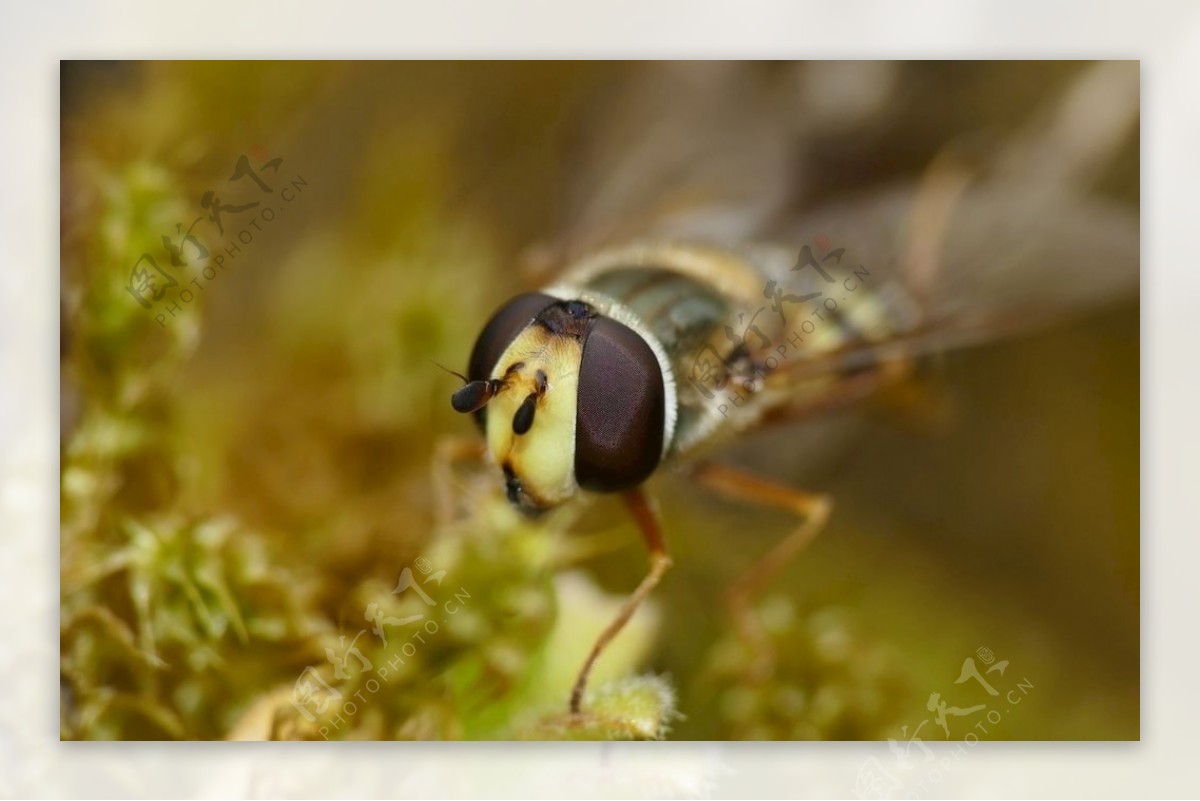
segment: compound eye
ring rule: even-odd
[[[533,321],[540,312],[557,302],[555,298],[541,293],[526,293],[514,297],[498,309],[485,326],[476,341],[469,360],[467,376],[470,382],[490,380],[498,361],[520,332]],[[475,413],[477,423],[483,428],[487,414],[481,407]]]
[[[599,317],[593,323],[584,342],[578,385],[575,466],[577,484],[586,489],[607,492],[629,489],[645,481],[658,466],[662,453],[666,410],[663,374],[655,353],[641,336],[627,326],[605,317]]]

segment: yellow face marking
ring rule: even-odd
[[[553,333],[536,323],[525,328],[506,350],[493,371],[492,378],[505,380],[506,386],[487,404],[487,445],[498,466],[508,465],[519,480],[523,491],[534,506],[550,507],[570,499],[577,491],[574,468],[578,374],[582,358],[582,343],[570,337]],[[518,409],[528,396],[536,390],[538,370],[546,375],[546,391],[538,400],[531,429],[522,436],[513,432],[513,419]],[[521,364],[520,369],[510,372],[510,366]]]

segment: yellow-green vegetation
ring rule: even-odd
[[[441,437],[472,435],[471,422],[449,409],[455,381],[433,363],[461,369],[480,326],[499,299],[525,288],[517,266],[548,229],[570,161],[557,147],[557,125],[617,68],[583,65],[177,64],[65,67],[62,187],[61,729],[64,739],[412,739],[887,738],[924,719],[928,693],[954,691],[960,663],[980,645],[992,645],[1045,691],[995,736],[1136,736],[1136,543],[1113,557],[1133,576],[1133,676],[1100,668],[1108,657],[1128,662],[1128,625],[1100,647],[1084,633],[1059,647],[1051,634],[1067,629],[1023,606],[1022,573],[1007,586],[970,573],[970,560],[917,549],[923,527],[855,513],[855,498],[838,492],[834,526],[759,606],[776,668],[763,676],[727,622],[721,596],[741,566],[787,530],[786,517],[717,505],[670,476],[656,480],[676,567],[597,666],[581,717],[566,715],[571,683],[593,639],[646,568],[634,526],[607,503],[527,521],[506,505],[498,478],[479,466],[460,465],[440,488],[431,469]],[[126,289],[143,252],[179,284],[146,310]],[[207,279],[194,246],[177,266],[163,247],[196,221],[196,242],[226,262]],[[200,200],[212,188],[229,204],[256,200],[277,210],[269,224],[255,211],[226,214],[220,233]],[[1024,547],[1054,542],[1071,565],[1098,535],[1061,526],[1058,539],[1030,535]],[[273,192],[230,176],[244,154]],[[865,469],[841,482],[887,494],[883,481]],[[1085,693],[1119,695],[1114,718],[1097,713]],[[1074,688],[1052,683],[1067,667],[1080,672]],[[1116,609],[1127,589],[1099,583]],[[877,459],[890,476],[918,473]],[[1136,413],[1132,486],[1136,529]],[[188,286],[193,298],[165,309]]]

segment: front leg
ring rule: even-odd
[[[639,488],[625,492],[622,496],[640,529],[649,552],[650,570],[623,605],[616,616],[599,635],[579,672],[571,694],[570,711],[572,715],[580,714],[588,677],[595,663],[603,651],[628,622],[641,604],[660,581],[672,563],[664,545],[657,513],[642,490]]]

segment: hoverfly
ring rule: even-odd
[[[673,202],[668,224],[657,218],[632,237],[610,224],[605,245],[589,248],[542,287],[505,301],[482,328],[451,402],[455,410],[474,415],[511,504],[531,516],[591,493],[621,493],[641,530],[650,554],[650,570],[615,618],[598,636],[580,671],[570,699],[570,712],[580,713],[589,671],[671,565],[659,524],[641,485],[664,466],[687,464],[696,482],[727,495],[792,511],[802,522],[734,585],[729,597],[738,630],[770,666],[763,639],[750,608],[755,594],[818,533],[830,514],[831,500],[704,461],[713,449],[755,427],[847,404],[907,376],[919,355],[996,337],[1124,296],[1137,286],[1137,216],[1120,205],[1091,195],[1085,188],[1137,117],[1137,67],[1102,64],[1084,71],[1063,97],[1001,146],[963,158],[950,146],[918,179],[839,204],[809,209],[792,224],[763,224],[763,213],[737,224],[710,204],[681,217]],[[708,137],[709,154],[735,162],[750,148],[763,176],[778,165],[771,135],[755,125],[755,109],[720,107],[737,125],[717,124]],[[669,185],[674,197],[714,196],[686,183]],[[741,203],[738,185],[718,198]],[[635,147],[627,160],[641,164]]]

